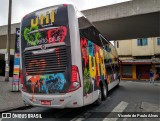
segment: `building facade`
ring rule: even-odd
[[[121,75],[122,79],[141,80],[148,80],[149,78],[149,73],[151,68],[154,72],[154,78],[158,80],[160,76],[160,37],[152,37],[150,38],[142,38],[126,40],[120,40],[115,42],[115,46],[118,52],[119,57],[122,62],[122,68]]]
[[[7,25],[3,26],[0,26],[0,76],[4,76],[5,74],[5,56],[6,50],[7,34]],[[9,70],[10,74],[9,74],[11,78],[13,75],[13,70],[14,60],[13,62],[14,58],[14,52],[15,46],[16,32],[16,28],[20,28],[20,24],[19,23],[15,24],[12,24],[11,27],[11,34],[10,49],[10,72]]]

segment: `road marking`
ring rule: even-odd
[[[122,101],[111,111],[114,112],[123,112],[128,105],[128,103],[123,101]],[[79,115],[71,120],[69,121],[81,121],[89,117],[92,113],[93,112],[88,112],[84,113],[83,115],[83,113]],[[102,120],[104,121],[115,121],[119,118],[107,118],[107,117]]]
[[[0,121],[2,121],[2,118],[0,118]]]
[[[128,105],[128,103],[123,101],[122,101],[111,111],[114,112],[123,112]],[[107,117],[102,120],[104,121],[117,121],[118,118],[107,118]]]
[[[74,118],[75,119],[69,120],[72,121],[81,121],[87,118],[92,114],[88,112],[84,113],[83,115],[83,113]]]

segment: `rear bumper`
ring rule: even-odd
[[[34,95],[34,97],[32,100],[32,95],[31,93],[27,93],[22,91],[22,96],[23,100],[27,105],[38,106],[44,107],[59,108],[71,108],[82,107],[83,105],[83,91],[82,89],[84,88],[79,88],[79,89],[73,92],[67,93],[62,95],[58,94],[60,95],[53,95],[55,94],[51,95],[45,94],[38,95]],[[51,100],[51,105],[43,105],[41,104],[41,100]]]

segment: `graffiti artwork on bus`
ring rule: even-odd
[[[87,65],[89,57],[88,52],[88,44],[86,38],[82,38],[81,41],[81,46],[82,56],[84,63],[83,61],[85,68]]]
[[[32,99],[34,99],[34,94],[37,89],[38,91],[39,92],[48,94],[58,91],[62,91],[64,88],[66,81],[65,77],[63,73],[59,73],[55,74],[49,74],[43,75],[27,76],[29,77],[28,82],[29,86],[30,85],[32,93]]]
[[[37,33],[29,34],[33,31],[34,31],[38,30],[38,26],[33,26],[35,27],[31,27],[29,28],[25,27],[24,32],[24,37],[27,42],[28,45],[36,46],[38,42],[38,41],[42,36],[40,32],[35,32]]]
[[[64,26],[60,26],[62,27],[51,29],[50,31],[49,29],[47,33],[48,37],[48,43],[53,43],[64,42],[65,38],[67,34],[67,28]]]
[[[40,25],[42,26],[45,25],[51,24],[55,22],[55,15],[56,11],[55,13],[56,10],[52,9],[53,10],[49,10],[45,12],[39,12],[35,13],[35,15],[34,19],[31,19],[30,24],[33,28],[34,27]]]
[[[30,79],[27,81],[31,83],[30,86],[31,84],[32,96],[32,100],[34,100],[34,94],[37,87],[39,92],[40,92],[40,75],[35,75],[37,76],[33,76],[29,78]],[[30,83],[28,83],[28,84],[29,84]]]
[[[47,94],[51,93],[55,91],[58,91],[63,90],[64,86],[66,82],[66,80],[64,74],[60,73],[56,73],[58,74],[50,74],[41,76],[42,84],[41,88],[41,92],[45,92]]]
[[[94,88],[95,90],[98,89],[99,84],[100,80],[104,80],[106,77],[106,72],[104,62],[104,51],[98,46],[89,40],[88,40],[85,38],[81,38],[81,43],[82,59],[83,68],[84,78],[84,84],[85,92],[86,94],[91,93],[91,88],[92,86],[96,87]],[[92,85],[91,81],[96,81],[96,82],[92,83],[96,85]]]
[[[86,95],[91,92],[90,88],[91,90],[91,81],[89,69],[89,57],[88,46],[87,39],[85,38],[81,38],[81,47],[82,55],[82,59],[83,63],[82,61],[83,69],[84,79],[84,83],[85,95]]]
[[[39,69],[39,73],[43,73],[45,68],[47,64],[45,60],[43,59],[39,60],[34,60],[30,61],[28,65],[29,65],[28,68],[29,69],[36,70],[37,67],[42,67]],[[25,75],[28,75],[28,71],[27,74]]]
[[[24,38],[27,42],[27,45],[30,46],[35,46],[43,44],[55,43],[64,42],[65,39],[67,34],[67,28],[66,26],[54,27],[50,29],[46,28],[41,29],[40,30],[38,26],[33,26],[29,28],[25,27],[24,32],[23,31]]]

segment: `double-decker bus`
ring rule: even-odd
[[[101,104],[101,101],[106,99],[109,90],[118,85],[120,81],[119,70],[118,56],[115,48],[110,42],[106,40],[100,32],[96,29],[94,25],[90,23],[84,15],[76,9],[73,5],[69,4],[64,4],[41,9],[31,13],[24,16],[21,22],[20,47],[21,60],[20,69],[21,67],[20,75],[22,87],[21,91],[23,100],[26,105],[41,106],[46,107],[61,108],[65,108],[67,107],[72,108],[84,106],[92,103]]]

